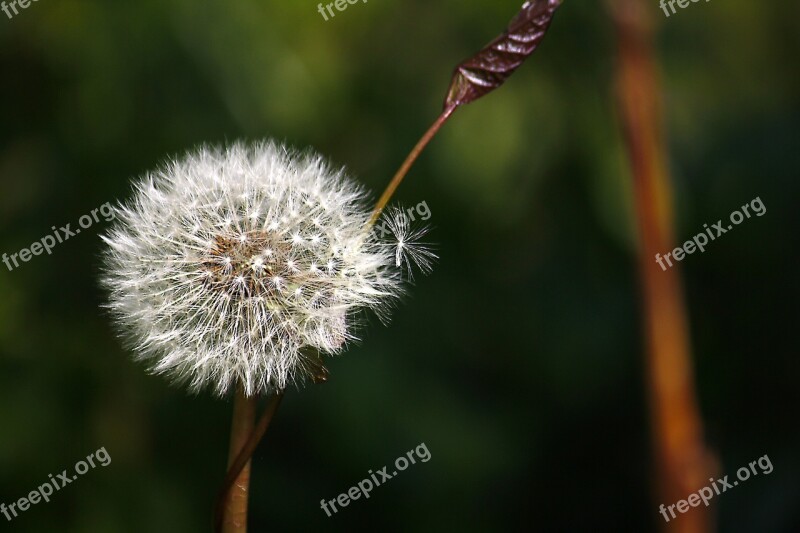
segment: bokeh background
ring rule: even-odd
[[[359,344],[330,363],[331,381],[289,393],[255,459],[251,513],[251,531],[654,531],[660,523],[653,483],[630,176],[613,99],[613,30],[602,3],[566,1],[539,51],[501,90],[459,111],[424,154],[395,199],[404,204],[427,202],[441,259],[432,275],[420,278],[388,328],[373,320]],[[437,114],[454,65],[496,36],[519,7],[520,1],[391,0],[357,3],[326,23],[313,1],[41,0],[10,20],[0,12],[0,252],[13,253],[101,205],[128,198],[131,178],[200,143],[271,137],[325,153],[377,193]],[[699,2],[666,19],[652,0],[664,86],[678,235],[681,242],[758,196],[768,212],[747,221],[682,263],[695,359],[698,394],[708,442],[718,453],[726,475],[767,453],[775,467],[713,500],[721,532],[800,532],[800,426],[798,422],[798,155],[800,151],[797,2]],[[11,503],[103,445],[113,459],[10,523],[0,516],[0,530],[23,532],[209,532],[212,503],[225,469],[231,403],[173,388],[131,361],[99,307],[105,298],[97,285],[103,221],[10,273],[0,264],[0,502]],[[328,519],[318,506],[424,441],[432,456]]]

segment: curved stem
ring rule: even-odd
[[[284,395],[282,390],[271,398],[257,424],[253,424],[255,416],[257,397],[247,398],[240,389],[235,400],[228,471],[218,498],[215,510],[215,531],[219,533],[247,533],[247,514],[249,493],[250,461],[252,456],[263,437]]]
[[[456,109],[456,107],[447,107],[418,142],[408,155],[403,163],[390,182],[382,195],[376,204],[369,222],[367,226],[372,226],[377,220],[381,213],[408,172],[423,150]]]

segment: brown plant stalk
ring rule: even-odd
[[[254,422],[258,398],[254,396],[248,398],[240,388],[235,395],[228,465],[228,471],[217,501],[215,511],[214,528],[217,533],[246,533],[247,527],[251,458],[267,430],[284,395],[282,391],[271,397],[256,425]]]
[[[220,501],[222,505],[221,512],[217,511],[217,519],[216,530],[225,533],[234,533],[246,531],[247,515],[247,507],[249,494],[250,464],[249,460],[242,468],[234,472],[230,469],[252,432],[254,426],[257,403],[257,397],[247,397],[241,387],[235,392],[228,461],[229,475],[232,471],[234,475],[233,491],[229,488],[223,489]]]
[[[449,118],[456,108],[450,107],[444,110],[434,123],[422,137],[408,155],[405,160],[392,179],[375,206],[370,220],[369,225],[374,224],[400,184],[423,150]]]
[[[617,36],[618,55],[615,79],[621,120],[632,172],[636,219],[639,237],[639,265],[646,344],[646,377],[649,395],[655,465],[657,505],[672,505],[705,485],[717,469],[715,459],[704,443],[702,423],[696,400],[687,318],[679,269],[675,267],[663,271],[654,260],[655,254],[673,249],[672,198],[664,141],[659,76],[653,49],[653,29],[644,0],[608,0]],[[713,530],[713,518],[707,507],[697,507],[666,522],[658,515],[665,531],[684,533],[703,533]]]

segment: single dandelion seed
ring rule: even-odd
[[[424,273],[428,273],[432,270],[434,261],[438,258],[430,245],[422,241],[422,237],[428,232],[428,228],[424,226],[413,227],[404,211],[400,208],[392,207],[384,213],[387,228],[394,238],[395,242],[395,266],[401,268],[409,277],[413,277],[413,268],[418,268]]]

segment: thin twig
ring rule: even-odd
[[[382,195],[376,204],[369,222],[367,226],[372,226],[377,220],[381,213],[408,172],[423,150],[439,130],[452,114],[456,107],[447,107],[418,142],[409,154],[390,182]]]

